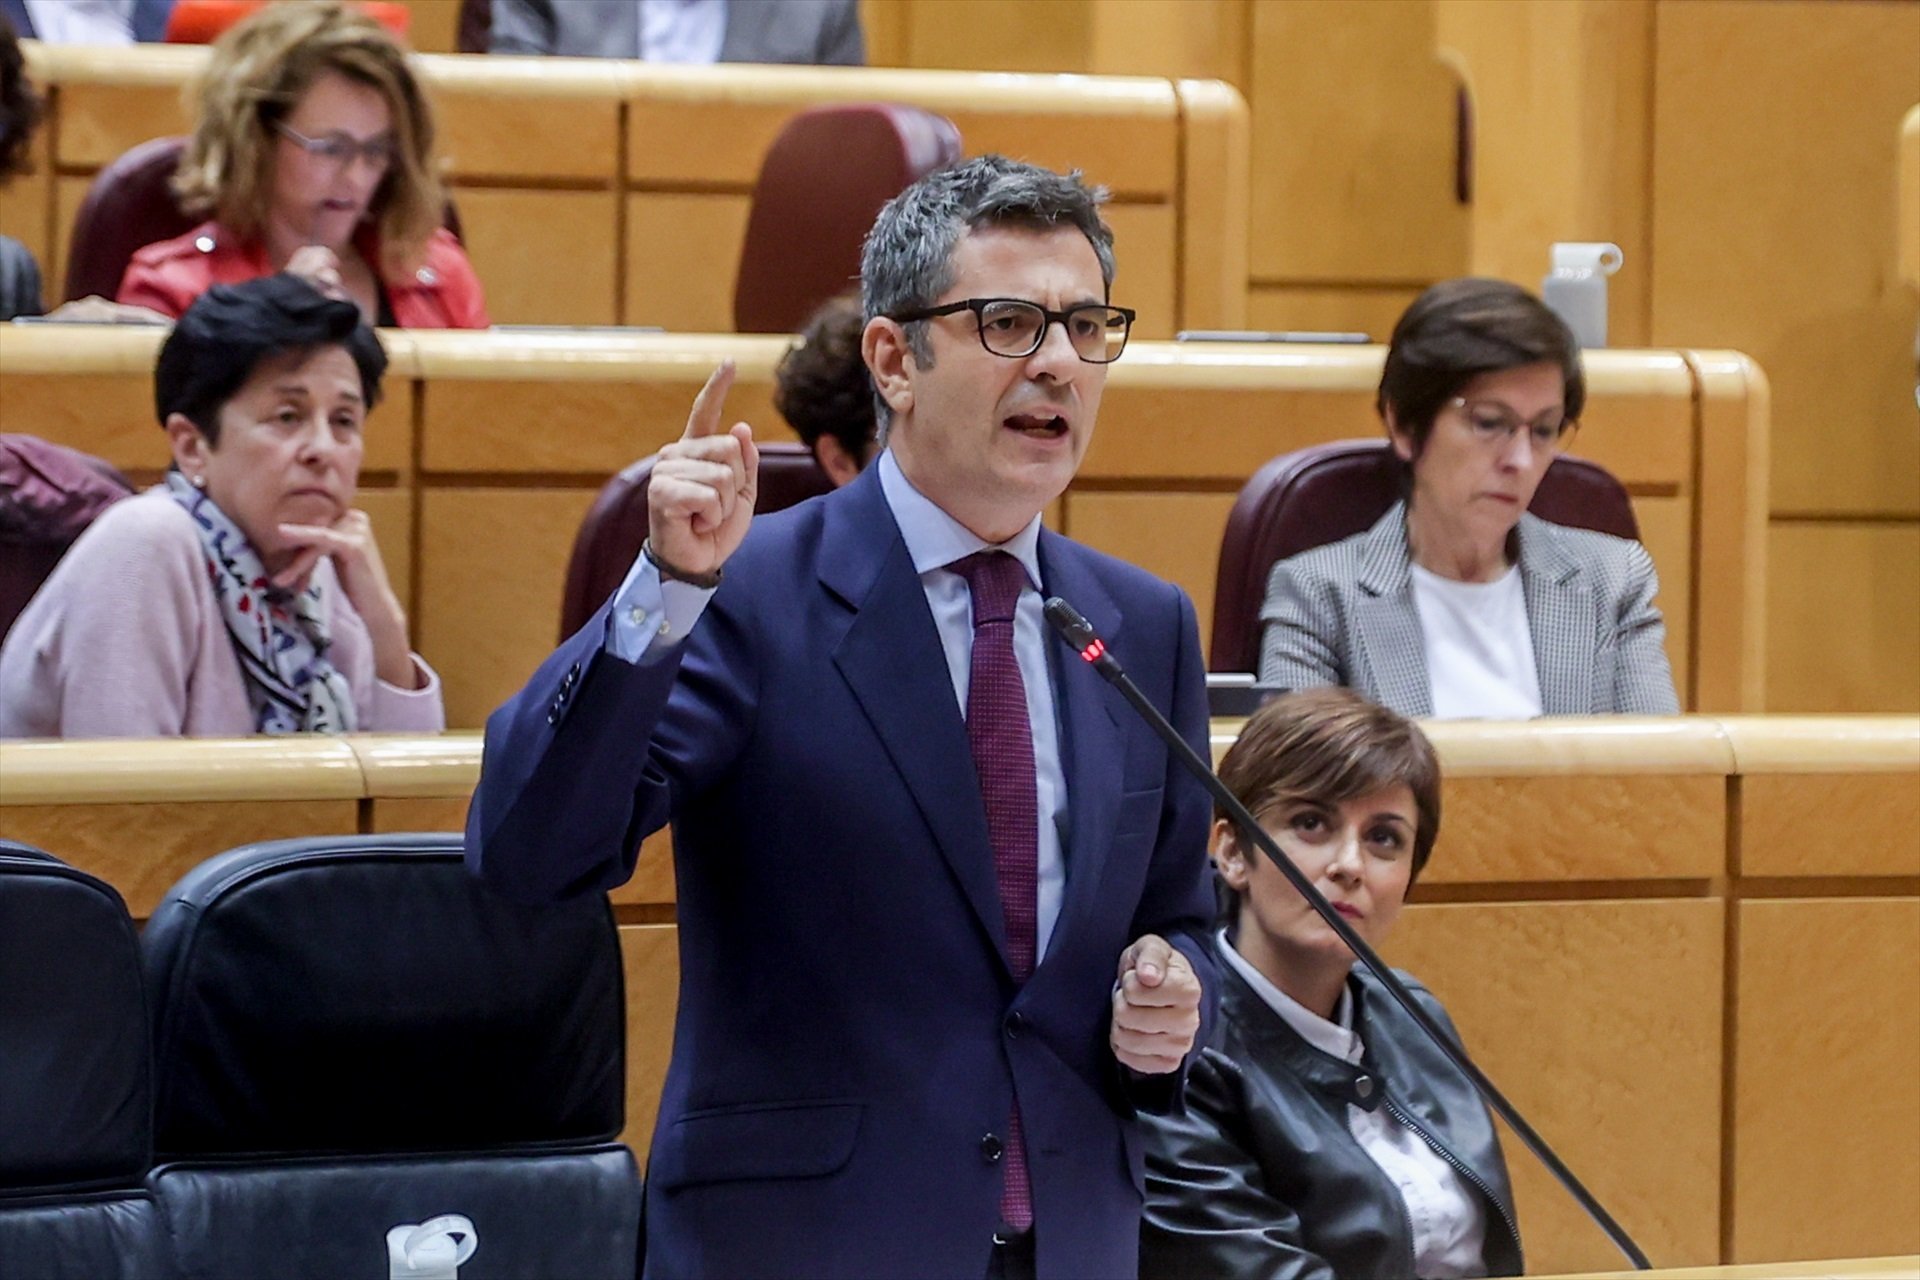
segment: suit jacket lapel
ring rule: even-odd
[[[1049,636],[1049,657],[1060,717],[1061,743],[1069,819],[1062,846],[1067,877],[1062,905],[1048,953],[1070,936],[1076,919],[1096,900],[1118,815],[1124,777],[1126,736],[1120,716],[1133,714],[1120,708],[1120,694],[1063,643]],[[1044,595],[1059,595],[1082,613],[1117,654],[1124,656],[1123,619],[1116,603],[1092,572],[1083,552],[1064,538],[1043,529],[1040,544]]]
[[[845,490],[830,496],[818,561],[820,582],[855,611],[851,624],[833,652],[833,660],[881,740],[889,758],[927,824],[936,845],[1004,964],[1008,963],[1005,926],[991,854],[984,805],[960,709],[955,701],[943,649],[922,588],[874,470],[870,469]]]
[[[1412,600],[1411,566],[1404,525],[1405,505],[1397,502],[1368,532],[1363,543],[1358,593],[1355,598],[1353,625],[1356,653],[1365,664],[1369,679],[1354,681],[1358,690],[1382,704],[1404,710],[1410,717],[1432,715],[1431,687],[1419,619]]]
[[[1518,526],[1519,558],[1528,623],[1544,715],[1591,714],[1594,648],[1571,623],[1591,616],[1591,586],[1576,560],[1566,554],[1546,523],[1524,514]]]

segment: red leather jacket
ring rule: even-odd
[[[145,246],[133,254],[115,300],[150,308],[176,318],[210,285],[238,283],[273,272],[261,242],[244,242],[217,222],[209,221],[178,237]],[[400,328],[486,328],[489,324],[480,284],[460,244],[444,228],[436,230],[426,246],[424,264],[411,275],[382,278],[396,322]],[[380,262],[377,244],[369,234],[356,242],[367,262]]]

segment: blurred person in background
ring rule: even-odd
[[[1491,279],[1459,279],[1435,285],[1418,297],[1395,324],[1376,402],[1393,450],[1405,466],[1405,496],[1366,532],[1282,560],[1271,570],[1264,604],[1259,686],[1284,690],[1343,684],[1407,716],[1520,718],[1547,714],[1678,714],[1652,560],[1639,542],[1555,524],[1527,514],[1535,489],[1576,428],[1586,395],[1577,341],[1558,316],[1520,286]]]
[[[863,65],[866,56],[857,0],[491,0],[490,53],[624,58],[687,64],[738,63],[781,63],[811,65]]]
[[[33,130],[42,116],[42,103],[27,78],[16,31],[0,12],[0,184],[28,168],[27,154]],[[19,316],[38,316],[44,311],[41,274],[32,254],[18,241],[0,234],[0,322]]]
[[[867,464],[877,450],[874,387],[860,350],[866,320],[857,293],[828,300],[808,319],[795,345],[783,355],[775,371],[774,405],[801,438],[836,487],[849,483]]]
[[[410,649],[407,618],[389,583],[369,519],[354,507],[366,415],[377,402],[387,358],[351,303],[325,297],[300,278],[277,274],[241,284],[214,287],[187,309],[161,348],[154,375],[156,409],[174,458],[163,485],[109,507],[69,549],[0,645],[0,737],[236,736],[253,733],[388,731],[437,732],[445,726],[439,678]]]
[[[175,0],[0,0],[0,18],[10,23],[20,38],[30,38],[53,44],[114,45],[163,41]]]
[[[1259,1277],[1263,1280],[1520,1275],[1522,1255],[1509,1178],[1490,1113],[1470,1080],[1451,1063],[1273,864],[1217,810],[1210,843],[1223,906],[1214,944],[1221,974],[1221,1011],[1211,1039],[1189,1073],[1183,1110],[1145,1116],[1147,1187],[1141,1246],[1141,1277]],[[1255,713],[1221,763],[1220,778],[1363,940],[1378,949],[1388,937],[1439,833],[1441,775],[1433,747],[1414,724],[1348,690],[1325,688],[1280,696]],[[1427,1014],[1458,1039],[1444,1010],[1424,986],[1400,974]]]
[[[182,207],[212,218],[181,236],[141,248],[128,266],[116,299],[173,317],[212,284],[237,282],[284,270],[306,277],[323,292],[353,301],[368,324],[413,328],[482,328],[489,324],[480,285],[459,242],[441,225],[447,198],[435,168],[433,111],[403,49],[377,21],[336,0],[272,4],[231,28],[215,45],[208,69],[198,85],[198,121],[173,183]]]

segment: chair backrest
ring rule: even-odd
[[[70,546],[103,510],[133,492],[126,478],[106,461],[27,435],[0,433],[0,551],[0,641],[4,638],[18,616]]]
[[[1260,468],[1241,489],[1223,536],[1217,576],[1209,667],[1215,671],[1257,671],[1260,639],[1259,615],[1270,570],[1277,561],[1367,530],[1402,496],[1402,467],[1384,440],[1370,439],[1316,445],[1274,458]],[[1555,523],[1638,539],[1638,528],[1626,489],[1608,471],[1589,460],[1562,454],[1549,466],[1528,509],[1533,515]]]
[[[108,164],[95,177],[74,217],[65,278],[66,301],[96,295],[111,299],[116,294],[132,255],[146,245],[182,235],[203,220],[180,209],[168,185],[186,145],[185,137],[159,137],[138,144]]]
[[[245,847],[201,863],[163,898],[141,939],[155,1024],[155,1144],[162,1161],[150,1180],[170,1222],[180,1269],[190,1275],[342,1275],[366,1273],[389,1227],[456,1212],[475,1223],[487,1274],[632,1277],[639,1243],[640,1181],[633,1154],[614,1140],[624,1123],[624,991],[619,941],[608,903],[599,894],[532,908],[490,894],[465,872],[458,835],[307,838]]]
[[[0,1273],[42,1280],[87,1280],[91,1277],[141,1278],[166,1276],[164,1233],[152,1198],[142,1184],[152,1156],[152,1072],[147,1005],[134,926],[121,897],[108,885],[28,846],[0,840]]]
[[[577,532],[569,561],[562,604],[560,639],[565,640],[589,620],[626,577],[648,531],[647,492],[656,455],[650,455],[620,471],[604,485]],[[756,514],[777,511],[832,490],[833,484],[806,446],[788,441],[759,444],[759,485],[755,505]]]
[[[858,284],[861,245],[882,205],[913,182],[961,159],[961,140],[957,128],[946,118],[914,106],[876,103],[826,106],[805,110],[789,120],[768,149],[755,185],[734,296],[734,328],[742,333],[792,333],[820,304]]]

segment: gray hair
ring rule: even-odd
[[[991,153],[927,175],[884,205],[864,242],[861,264],[862,302],[866,320],[932,305],[953,284],[953,253],[964,233],[981,227],[1013,226],[1043,231],[1070,225],[1086,236],[1100,264],[1105,292],[1110,298],[1115,269],[1112,233],[1098,213],[1108,194],[1104,187],[1086,185],[1079,170],[1066,174]],[[923,368],[932,363],[923,320],[905,324],[908,348]],[[883,436],[892,411],[876,394],[876,410]]]

